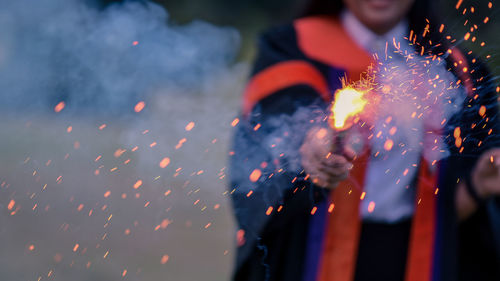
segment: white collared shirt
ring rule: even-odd
[[[384,52],[387,43],[392,44],[394,39],[397,43],[406,42],[404,39],[408,32],[408,21],[405,19],[401,20],[398,24],[385,34],[379,35],[375,33],[361,23],[352,12],[346,9],[341,14],[341,22],[343,27],[353,40],[356,43],[369,53],[373,54],[374,53]]]

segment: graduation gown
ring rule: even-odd
[[[362,225],[359,213],[360,189],[353,188],[353,181],[344,181],[332,193],[309,182],[300,165],[299,148],[308,129],[324,122],[325,112],[335,90],[341,87],[340,77],[355,79],[366,70],[372,61],[370,56],[350,39],[336,18],[316,16],[299,19],[290,24],[274,28],[263,34],[258,43],[258,55],[243,100],[241,121],[237,126],[230,158],[230,189],[237,225],[237,252],[233,280],[314,280],[351,281],[360,278],[356,272]],[[498,119],[497,93],[486,68],[476,60],[465,56],[455,48],[447,59],[449,69],[458,75],[459,81],[469,94],[461,112],[448,121],[448,128],[460,127],[464,142],[457,148],[453,131],[443,131],[451,156],[434,163],[420,162],[415,212],[407,237],[407,256],[402,269],[406,281],[500,280],[500,200],[492,199],[465,222],[458,223],[454,202],[457,180],[470,172],[481,153],[499,144],[500,129]],[[363,184],[368,158],[366,153],[356,158],[351,176],[357,184]],[[486,105],[486,114],[478,115],[480,105]],[[462,72],[463,67],[470,71]]]

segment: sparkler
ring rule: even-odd
[[[366,107],[370,104],[375,106],[377,98],[372,93],[374,83],[374,79],[372,75],[367,75],[367,78],[362,79],[355,84],[347,85],[346,80],[342,80],[343,87],[335,92],[333,101],[330,107],[329,124],[332,129],[337,133],[332,149],[337,154],[341,154],[344,144],[344,140],[350,128],[355,124],[359,122],[361,115],[366,115]]]

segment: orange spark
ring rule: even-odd
[[[239,123],[239,118],[236,118],[232,121],[231,126],[234,127]]]
[[[12,201],[11,199],[7,207],[7,208],[9,211],[12,210],[15,204],[15,200],[12,199]]]
[[[138,189],[142,184],[143,183],[142,180],[138,180],[133,186],[134,189]]]
[[[368,206],[368,212],[371,213],[374,211],[375,206],[375,202],[371,201]]]
[[[253,182],[254,182],[258,181],[262,174],[261,170],[257,169],[253,170],[249,177],[249,179]]]
[[[458,0],[458,2],[456,4],[455,8],[458,10],[461,5],[463,1],[464,0]]]
[[[316,213],[317,209],[317,208],[318,207],[314,206],[311,211],[311,215],[314,215]]]
[[[387,139],[385,143],[384,144],[384,149],[388,151],[390,151],[393,147],[394,143],[391,139]]]
[[[161,259],[161,264],[166,264],[168,262],[169,258],[169,256],[167,255],[163,255]]]
[[[186,131],[190,131],[194,128],[195,124],[194,122],[190,122],[186,125],[185,129]]]
[[[137,103],[134,108],[134,111],[138,113],[139,112],[143,110],[145,106],[145,102],[143,101],[141,101]]]
[[[65,106],[65,102],[63,101],[59,102],[54,108],[54,110],[57,114],[58,113],[63,110]]]
[[[114,157],[117,158],[119,158],[122,154],[123,156],[124,151],[125,152],[127,151],[124,149],[119,149],[121,148],[117,149],[114,153]]]
[[[329,206],[328,211],[330,213],[332,213],[334,209],[335,206],[332,202]]]
[[[182,138],[175,147],[175,149],[178,149],[182,147],[183,145],[187,140],[186,138]]]
[[[166,157],[164,158],[160,161],[159,165],[161,168],[165,168],[169,165],[170,161],[170,158]]]
[[[397,129],[396,127],[392,127],[389,131],[390,136],[391,135],[394,135],[396,133]]]
[[[479,115],[483,117],[484,117],[484,116],[486,113],[486,107],[483,105],[482,105],[479,110]]]
[[[273,207],[271,206],[267,208],[269,209],[266,210],[266,215],[268,215],[268,216],[272,213],[273,209]]]
[[[244,245],[246,241],[245,238],[245,231],[243,229],[239,229],[237,232],[236,238],[237,242],[237,245],[240,246]]]
[[[73,252],[76,252],[78,250],[79,246],[79,245],[80,244],[76,243],[73,249]]]

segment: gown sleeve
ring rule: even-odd
[[[464,104],[464,108],[457,121],[461,126],[462,135],[464,139],[464,149],[462,153],[458,151],[454,152],[458,165],[457,169],[458,173],[457,177],[463,177],[472,171],[480,156],[489,149],[500,147],[500,124],[498,96],[492,76],[484,64],[470,60],[472,69],[470,78],[475,86],[473,96],[468,97]],[[459,280],[500,280],[500,270],[500,197],[489,199],[473,216],[458,224],[459,266],[462,270]],[[486,111],[482,114],[481,107]]]
[[[251,109],[241,117],[234,136],[230,160],[230,189],[234,210],[240,233],[244,234],[239,240],[240,252],[250,252],[260,238],[279,229],[299,213],[309,213],[315,204],[327,197],[328,192],[306,180],[300,161],[299,149],[308,129],[315,125],[324,125],[325,109],[327,105],[315,86],[308,83],[311,79],[304,77],[296,83],[289,83],[281,87],[275,87],[274,91],[263,96],[255,102]],[[265,34],[260,38],[258,48],[259,52],[250,81],[270,69],[291,61],[303,63],[313,67],[294,46],[294,32],[289,26]],[[285,79],[278,72],[266,82],[271,84],[275,80]],[[238,260],[244,258],[247,254],[239,253]]]

